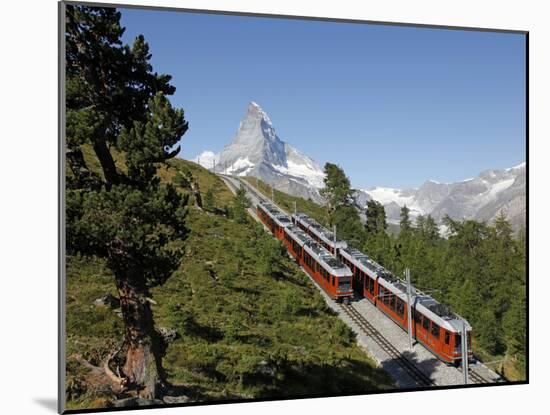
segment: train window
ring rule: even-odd
[[[456,335],[455,333],[455,347],[460,347],[461,345],[461,335],[457,333]]]
[[[446,331],[445,332],[445,344],[449,345],[450,341],[450,333]]]
[[[349,291],[351,288],[351,278],[347,277],[340,277],[338,281],[338,285],[339,291]]]
[[[396,307],[396,311],[399,316],[402,317],[404,316],[404,301],[399,298],[397,298]]]
[[[430,322],[430,320],[424,316],[422,324],[424,329],[429,330]]]
[[[432,322],[431,331],[432,336],[436,338],[439,338],[440,330],[439,326],[436,324]]]
[[[395,311],[396,307],[396,296],[392,294],[391,294],[389,298],[389,305],[391,309]]]

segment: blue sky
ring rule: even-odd
[[[480,32],[327,22],[128,9],[122,9],[122,24],[127,28],[123,39],[131,44],[136,35],[143,34],[150,45],[153,66],[158,73],[170,73],[177,90],[171,101],[175,106],[184,108],[190,127],[182,141],[182,157],[190,158],[205,150],[220,151],[233,137],[250,101],[255,101],[268,113],[280,138],[316,160],[322,165],[328,161],[342,165],[355,187],[365,188],[373,186],[416,187],[428,179],[449,182],[469,178],[488,168],[507,168],[525,161],[525,36],[518,34]]]

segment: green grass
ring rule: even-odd
[[[168,346],[163,362],[170,382],[194,388],[200,400],[240,398],[260,398],[351,393],[361,393],[394,387],[390,378],[358,346],[350,329],[328,308],[319,292],[289,257],[281,256],[282,272],[274,278],[261,273],[259,248],[270,236],[251,218],[247,224],[239,224],[224,216],[191,209],[188,219],[190,235],[186,243],[186,253],[179,268],[163,286],[155,287],[152,292],[154,314],[157,327],[174,328],[180,337]],[[82,364],[79,355],[97,366],[110,349],[123,338],[123,324],[118,310],[93,305],[94,300],[108,293],[116,295],[115,280],[102,259],[88,257],[67,257],[67,372],[69,396],[68,408],[74,409],[106,406],[113,397],[103,386],[90,384],[90,372]],[[159,176],[167,182],[181,169],[189,169],[197,179],[204,194],[208,188],[214,189],[216,206],[220,208],[229,203],[233,196],[218,177],[192,162],[177,159],[169,161],[170,167],[159,170]],[[299,209],[314,216],[322,214],[322,208],[308,201],[299,202]],[[275,200],[287,209],[295,198],[278,194]]]

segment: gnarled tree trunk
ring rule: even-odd
[[[148,293],[143,279],[139,274],[127,275],[117,278],[117,286],[120,298],[122,313],[125,325],[125,341],[127,348],[126,360],[123,371],[127,378],[129,387],[135,386],[140,397],[150,399],[156,398],[158,394],[158,388],[163,376],[161,364],[161,346],[159,337],[155,330],[152,312],[148,298]]]

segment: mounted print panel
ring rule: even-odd
[[[527,90],[527,32],[191,10],[62,2],[60,6],[61,155],[60,412],[73,412],[305,398],[527,383]]]

